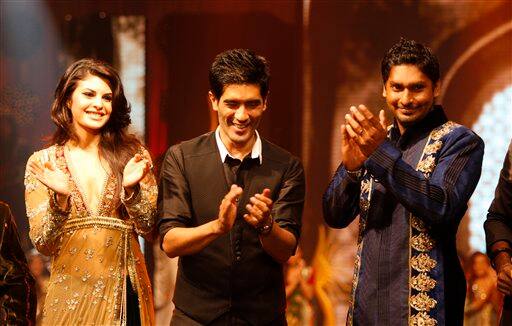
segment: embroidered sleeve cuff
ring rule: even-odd
[[[385,140],[370,156],[365,162],[365,166],[372,175],[377,178],[382,178],[389,173],[392,172],[394,166],[397,159],[400,158],[401,154],[399,150],[387,140]]]
[[[51,211],[51,215],[54,216],[58,216],[67,217],[69,214],[71,210],[71,206],[70,201],[71,196],[68,197],[67,205],[67,209],[65,210],[64,210],[58,205],[56,195],[57,195],[54,191],[50,190],[49,193],[50,196],[49,205]]]
[[[125,191],[124,187],[122,187],[121,194],[120,199],[121,197],[121,202],[126,205],[130,205],[140,201],[140,185],[137,184],[134,188],[133,192],[127,197],[126,191]]]

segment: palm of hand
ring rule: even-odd
[[[147,172],[147,164],[145,160],[140,161],[136,161],[133,157],[126,165],[123,171],[123,187],[127,188],[135,186],[136,184],[140,182]]]
[[[69,179],[67,175],[62,171],[55,167],[52,163],[48,161],[43,164],[35,161],[29,163],[28,168],[31,173],[42,183],[52,190],[58,194],[67,195],[70,193],[69,186]]]
[[[354,141],[350,139],[346,139],[345,141],[342,141],[341,151],[342,159],[343,164],[347,170],[353,171],[359,169],[367,158],[363,153],[358,145]]]
[[[45,168],[43,174],[44,182],[42,179],[41,182],[42,182],[51,189],[58,194],[67,195],[70,193],[68,183],[68,177],[65,173],[58,169],[52,170]]]

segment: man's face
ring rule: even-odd
[[[390,71],[389,77],[383,88],[383,95],[398,124],[400,131],[402,132],[409,127],[420,121],[429,113],[433,106],[434,100],[439,94],[440,88],[439,81],[434,86],[431,80],[415,65],[404,64],[393,66]]]
[[[255,132],[261,119],[262,114],[266,109],[266,100],[261,95],[259,85],[251,84],[232,84],[225,86],[224,91],[218,100],[210,91],[209,96],[213,108],[218,114],[221,138],[227,149],[233,148],[241,148],[251,146],[255,139]]]

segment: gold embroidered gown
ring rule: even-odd
[[[46,149],[36,152],[29,158],[29,162],[36,160],[43,163],[49,160],[68,175],[71,189],[70,208],[68,212],[61,211],[53,199],[55,194],[27,170],[25,176],[25,191],[27,214],[29,219],[31,240],[40,252],[52,257],[51,274],[42,319],[42,325],[126,325],[126,298],[128,277],[138,296],[140,317],[142,325],[154,325],[153,298],[149,279],[137,235],[145,236],[151,232],[154,225],[154,213],[156,209],[157,188],[154,176],[150,171],[140,183],[140,191],[131,198],[124,198],[123,193],[117,192],[117,179],[111,173],[104,181],[104,188],[97,208],[93,212],[86,204],[78,182],[71,174],[64,147],[55,145]],[[149,158],[147,152],[141,148],[141,152]]]

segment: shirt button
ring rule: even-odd
[[[235,257],[236,261],[240,261],[241,260],[241,256],[238,255]]]

